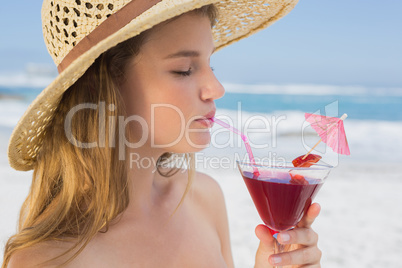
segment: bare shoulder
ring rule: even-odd
[[[9,268],[13,268],[32,267],[39,267],[40,261],[36,259],[38,258],[37,250],[32,247],[31,247],[23,249],[19,250],[18,250],[11,255],[9,262],[7,266]]]
[[[227,213],[224,195],[222,190],[218,182],[210,176],[201,172],[197,172],[193,187],[193,195],[195,200],[205,215],[215,227],[220,240],[222,255],[228,267],[234,267],[234,265],[231,250],[229,230]]]
[[[33,268],[44,267],[48,268],[53,267],[58,267],[69,258],[67,256],[59,258],[55,260],[49,261],[52,259],[61,255],[68,250],[71,244],[67,242],[50,241],[48,242],[42,242],[38,244],[22,249],[18,250],[12,254],[9,262],[7,267],[10,268]]]
[[[222,190],[219,184],[215,179],[208,175],[204,173],[200,172],[196,172],[195,180],[194,181],[194,185],[195,195],[199,198],[200,198],[209,203],[211,203],[217,205],[216,202],[220,202],[224,204],[224,198]]]
[[[199,186],[204,187],[211,187],[215,189],[216,190],[220,189],[220,187],[218,183],[214,178],[207,174],[197,171],[196,170],[195,182],[198,183]]]
[[[227,215],[225,201],[223,192],[219,184],[215,179],[208,175],[200,172],[196,172],[195,178],[191,187],[191,197],[193,198],[195,205],[199,207],[200,211],[208,218],[213,222],[215,226],[218,226],[225,222]]]
[[[204,205],[207,205],[203,202],[212,203],[219,201],[223,202],[223,193],[219,184],[215,179],[208,175],[202,172],[196,171],[193,181],[191,182],[190,193],[191,196],[199,205],[201,200]],[[172,176],[173,180],[170,181],[176,186],[178,190],[178,194],[181,195],[187,186],[188,182],[188,170],[181,170]]]

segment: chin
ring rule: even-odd
[[[207,133],[198,133],[195,135],[189,137],[191,138],[190,141],[188,143],[194,152],[200,151],[208,147],[210,147],[209,146],[211,142],[211,136],[209,132],[205,132]]]
[[[206,148],[210,146],[211,138],[209,134],[205,133],[205,135],[201,135],[198,133],[196,137],[192,137],[191,136],[189,140],[184,139],[179,143],[175,146],[173,146],[169,148],[171,152],[180,153],[195,153],[201,151]]]

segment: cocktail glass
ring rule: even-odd
[[[269,227],[275,238],[275,253],[285,252],[287,248],[278,242],[276,238],[278,232],[290,230],[294,228],[299,222],[311,204],[313,199],[324,182],[333,166],[319,164],[315,164],[310,167],[294,167],[292,163],[283,163],[275,165],[260,165],[237,161],[237,164],[246,185],[259,214],[265,225]],[[258,174],[254,171],[258,169]]]

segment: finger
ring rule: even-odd
[[[258,238],[261,242],[263,244],[271,248],[272,250],[274,239],[271,234],[268,227],[262,224],[259,224],[255,229],[255,233]]]
[[[270,263],[273,265],[278,265],[282,266],[291,265],[307,265],[301,267],[309,267],[309,265],[313,267],[315,265],[319,265],[322,254],[320,250],[316,247],[304,247],[306,248],[301,248],[293,251],[272,255],[269,258]]]
[[[321,208],[319,204],[317,203],[313,203],[309,208],[297,226],[299,227],[303,227],[307,228],[311,227],[312,224],[319,214],[321,210]]]
[[[258,247],[255,259],[255,267],[266,267],[268,258],[273,252],[274,243],[274,239],[271,234],[268,228],[264,225],[258,225],[255,230],[256,235],[260,241],[259,247]]]
[[[298,228],[296,229],[279,233],[277,239],[278,237],[278,242],[282,244],[297,244],[305,246],[313,246],[317,244],[318,240],[318,234],[313,231],[312,229],[308,228]]]

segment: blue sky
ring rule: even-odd
[[[318,84],[341,85],[357,85],[369,87],[402,87],[402,0],[384,0],[380,1],[364,0],[301,0],[295,9],[286,17],[269,28],[218,52],[212,57],[212,64],[219,79],[224,82],[256,84]],[[0,73],[22,71],[28,62],[53,64],[47,52],[42,38],[40,12],[42,1],[35,0],[7,1],[2,0],[0,12]]]

